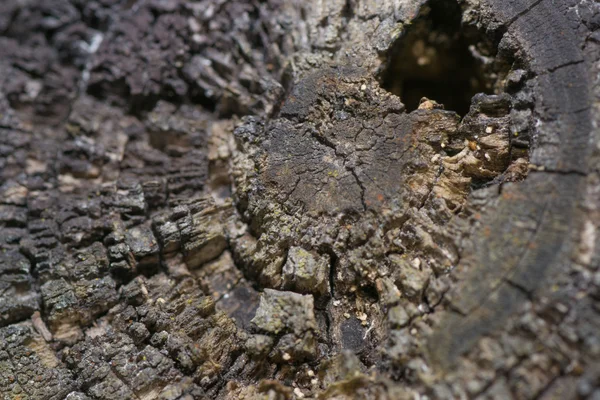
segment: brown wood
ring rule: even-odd
[[[268,1],[106,0],[4,0],[0,5],[0,397],[8,399],[252,399],[257,398],[388,399],[567,399],[600,398],[600,137],[598,133],[600,84],[600,4],[586,0],[396,0]]]

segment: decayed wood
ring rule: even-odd
[[[472,52],[485,64],[477,78],[492,93],[473,96],[468,114],[461,116],[428,98],[409,111],[402,102],[402,57],[431,57],[411,62],[412,67],[443,59],[430,50],[456,38],[437,23],[425,22],[434,8],[460,9],[451,0],[339,1],[92,0],[7,1],[0,6],[0,391],[6,399],[395,398],[595,398],[600,395],[600,238],[599,115],[600,5],[587,0],[469,0],[459,3]]]

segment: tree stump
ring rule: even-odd
[[[598,399],[600,392],[600,4],[589,0],[332,0],[327,2],[279,0],[4,0],[0,7],[0,394],[3,399],[456,399]]]

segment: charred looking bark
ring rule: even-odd
[[[594,399],[600,396],[600,235],[599,116],[600,5],[586,0],[437,0],[293,2],[289,1],[83,0],[5,0],[0,7],[0,397],[8,399],[146,399],[363,398]]]

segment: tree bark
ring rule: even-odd
[[[262,1],[176,0],[4,0],[0,8],[0,395],[6,399],[148,399],[361,398],[600,399],[600,106],[600,4],[585,0],[402,0]]]

